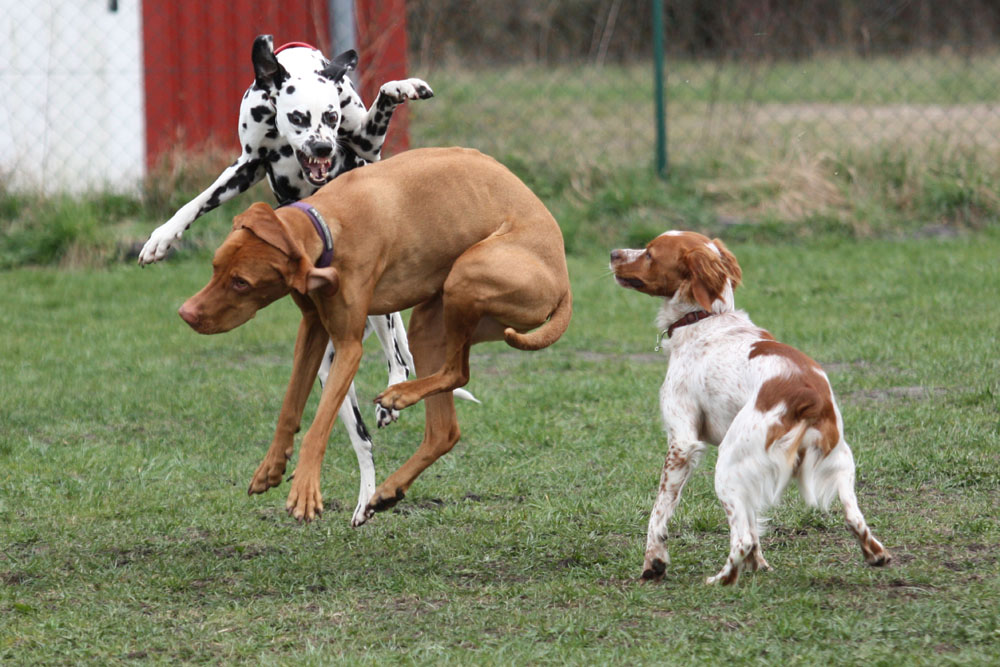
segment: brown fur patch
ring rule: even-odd
[[[766,445],[768,449],[774,441],[792,431],[798,424],[803,423],[808,427],[816,428],[821,434],[819,445],[824,456],[836,446],[840,439],[830,386],[820,373],[821,368],[814,360],[795,348],[772,340],[760,340],[752,346],[749,358],[767,355],[782,356],[791,362],[797,369],[790,375],[779,376],[763,382],[754,407],[761,412],[766,412],[783,403],[785,410],[779,423],[772,425],[768,431]],[[789,453],[790,457],[797,455],[804,430],[798,436]]]

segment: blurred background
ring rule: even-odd
[[[563,225],[571,249],[635,240],[667,227],[690,227],[746,239],[764,236],[942,234],[990,225],[1000,210],[997,170],[1000,135],[1000,5],[989,0],[523,0],[303,0],[292,2],[236,0],[0,0],[0,138],[0,266],[64,257],[68,241],[52,241],[62,249],[38,256],[17,247],[43,203],[99,199],[98,219],[85,237],[98,246],[105,221],[117,221],[115,255],[205,187],[239,154],[236,123],[241,95],[253,78],[249,49],[255,34],[273,33],[276,44],[307,40],[331,55],[351,47],[361,52],[358,82],[368,104],[384,81],[414,75],[429,81],[436,98],[409,105],[394,119],[386,155],[414,146],[461,145],[476,147],[506,163],[541,195]],[[659,58],[665,75],[664,115],[657,116],[654,64]],[[657,128],[666,134],[657,173]],[[662,29],[663,51],[654,49],[656,28]],[[266,188],[251,196],[270,198]]]

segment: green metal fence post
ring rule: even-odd
[[[653,44],[653,49],[655,80],[655,112],[656,134],[656,153],[655,158],[657,174],[665,179],[668,170],[665,98],[664,81],[664,35],[663,0],[652,0]]]

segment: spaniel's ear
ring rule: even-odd
[[[293,260],[299,259],[303,253],[299,244],[292,238],[284,224],[270,206],[262,202],[256,202],[245,211],[234,218],[233,229],[246,229],[265,242],[279,250]]]
[[[711,241],[716,246],[720,253],[723,264],[734,289],[741,284],[742,274],[741,269],[735,257],[720,239],[716,238]]]
[[[711,312],[713,302],[721,296],[725,288],[726,280],[730,277],[726,263],[721,255],[721,249],[718,253],[706,245],[700,243],[685,253],[684,261],[690,273],[691,293],[692,298],[707,312]]]

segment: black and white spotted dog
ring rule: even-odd
[[[357,66],[357,52],[350,50],[328,61],[317,48],[296,41],[274,50],[272,35],[260,35],[253,42],[252,59],[256,79],[244,94],[240,109],[238,133],[243,150],[239,158],[224,171],[211,186],[188,203],[153,232],[138,256],[140,266],[163,260],[171,246],[197,218],[259,182],[265,175],[280,206],[310,195],[339,174],[380,159],[381,150],[394,109],[404,101],[431,98],[434,92],[423,80],[414,78],[384,83],[372,107],[367,110],[347,74]],[[375,331],[385,352],[389,368],[389,385],[407,380],[412,362],[401,317],[396,314],[369,317],[368,328]],[[375,489],[375,469],[370,465],[371,437],[362,421],[353,384],[339,414],[358,456],[362,476],[359,509]],[[395,421],[399,413],[376,406],[376,420],[380,427]],[[319,373],[320,382],[325,384],[334,352],[330,344]]]

